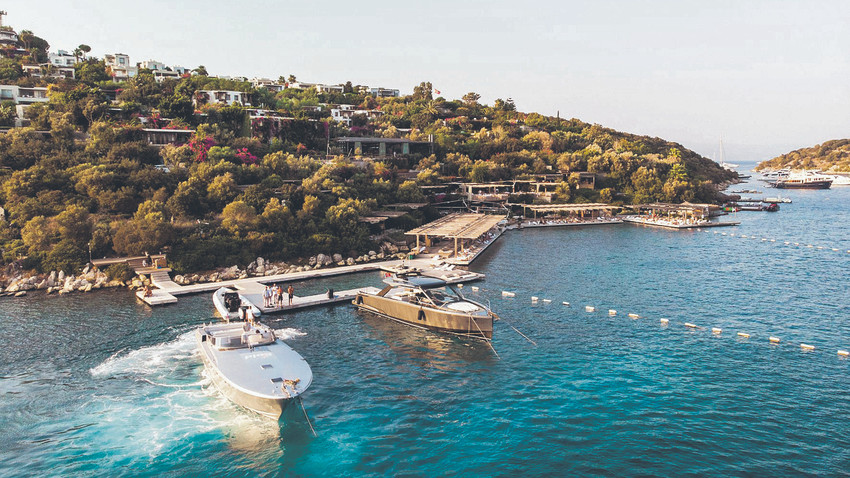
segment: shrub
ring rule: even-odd
[[[131,280],[135,275],[134,271],[128,264],[124,263],[117,263],[109,266],[104,270],[105,274],[112,280],[127,281]]]

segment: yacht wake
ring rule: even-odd
[[[194,329],[181,334],[173,341],[133,350],[125,355],[121,350],[100,364],[90,369],[90,373],[95,377],[105,377],[133,375],[138,376],[158,376],[173,370],[197,354],[194,341]]]

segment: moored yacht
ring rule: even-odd
[[[197,345],[212,382],[230,400],[243,407],[272,418],[279,418],[286,406],[308,388],[312,382],[312,371],[303,357],[275,336],[274,331],[267,326],[254,322],[228,323],[204,325],[196,330]]]
[[[244,320],[248,319],[247,314],[249,310],[253,318],[258,318],[262,314],[261,310],[241,294],[223,286],[213,293],[213,303],[217,311],[225,321],[238,320]]]
[[[782,179],[778,179],[772,186],[782,189],[829,189],[834,179],[830,176],[825,175],[812,171],[802,171],[793,173]]]
[[[487,306],[465,298],[457,289],[440,279],[421,275],[417,271],[391,276],[383,281],[388,285],[378,293],[358,293],[353,303],[360,309],[408,325],[468,337],[490,340],[493,334],[493,322],[499,318]]]

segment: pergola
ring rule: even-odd
[[[675,214],[687,217],[688,216],[705,218],[708,217],[712,205],[706,204],[697,204],[684,202],[680,204],[664,203],[657,203],[643,204],[631,206],[631,208],[640,211],[649,211],[653,214],[659,213],[666,213],[669,215]]]
[[[506,218],[504,216],[468,213],[454,213],[409,231],[405,235],[416,235],[416,251],[420,249],[420,237],[424,236],[428,246],[431,238],[445,238],[454,240],[454,255],[457,256],[459,238],[461,242],[461,248],[463,248],[463,240],[475,240]]]
[[[533,211],[535,219],[538,213],[579,214],[583,219],[585,212],[593,215],[602,212],[606,212],[611,213],[621,207],[600,203],[589,203],[585,204],[545,204],[539,205],[517,204],[513,204],[513,206],[522,206],[524,214],[526,210]]]

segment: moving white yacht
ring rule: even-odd
[[[312,382],[313,375],[310,367],[303,357],[275,336],[274,331],[267,326],[254,322],[235,322],[229,323],[204,325],[196,330],[197,345],[208,373],[213,383],[228,399],[241,406],[266,416],[278,419],[288,404],[306,390]]]

